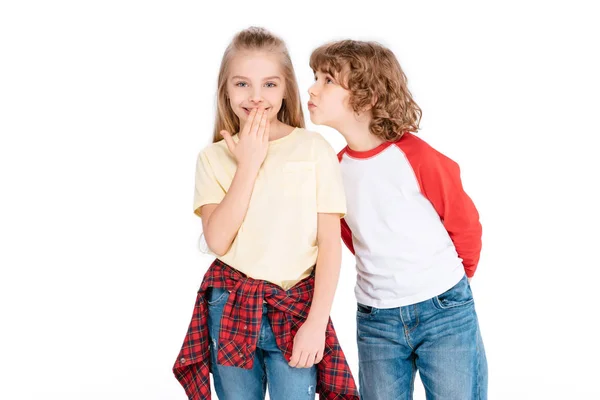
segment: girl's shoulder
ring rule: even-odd
[[[298,133],[297,137],[306,142],[308,142],[314,145],[321,146],[330,146],[329,142],[325,139],[323,135],[315,131],[309,130],[305,128],[296,128]]]
[[[220,141],[212,143],[206,146],[200,151],[199,156],[203,156],[209,159],[214,159],[216,158],[227,157],[229,152],[226,143],[224,139],[221,139]],[[233,136],[233,140],[237,142],[237,134]]]
[[[334,160],[338,162],[337,155],[329,141],[324,136],[318,132],[302,128],[297,128],[296,135],[297,140],[292,146],[296,154],[302,153],[306,158],[316,162],[319,162],[325,160]]]
[[[331,154],[335,154],[332,144],[321,134],[319,132],[307,130],[305,130],[307,137],[312,141],[313,147],[318,153]]]

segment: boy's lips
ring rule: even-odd
[[[308,105],[309,110],[312,109],[316,108],[316,106],[311,100],[310,102],[309,100]]]

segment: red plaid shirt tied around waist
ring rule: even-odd
[[[184,389],[190,400],[203,400],[211,398],[210,385],[210,342],[208,330],[208,311],[205,295],[206,290],[210,287],[221,288],[231,292],[224,308],[218,342],[217,363],[221,365],[252,369],[261,324],[264,301],[267,305],[267,315],[278,345],[287,360],[291,358],[295,334],[308,315],[314,288],[314,275],[306,278],[287,291],[269,282],[250,278],[219,260],[215,260],[205,275],[197,297],[193,314],[183,345],[173,368],[173,372]],[[317,366],[317,391],[322,399],[338,399],[359,400],[358,391],[330,318],[326,330],[326,340],[323,358]]]

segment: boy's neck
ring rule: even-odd
[[[362,152],[372,150],[386,141],[370,132],[368,124],[353,124],[354,126],[345,127],[339,131],[344,137],[350,149],[354,151]]]

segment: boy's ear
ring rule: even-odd
[[[373,94],[370,107],[369,109],[373,108],[377,103],[378,102],[378,98],[376,94]]]
[[[376,95],[374,94],[372,97],[371,103],[363,108],[361,111],[361,112],[365,112],[371,110],[376,104],[378,99]]]

